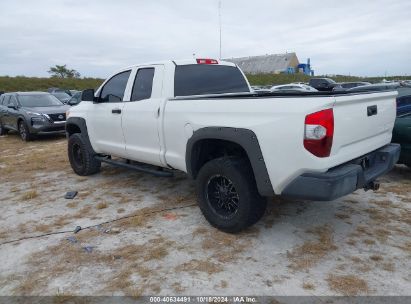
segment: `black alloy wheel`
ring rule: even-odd
[[[211,208],[218,214],[223,217],[227,218],[232,216],[238,211],[239,201],[239,195],[235,188],[233,183],[230,179],[225,176],[219,175],[213,175],[208,181],[206,191],[206,195],[207,201]]]

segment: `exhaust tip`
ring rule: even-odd
[[[371,190],[375,191],[379,190],[380,186],[380,183],[378,182],[372,182],[368,183],[365,187],[364,185],[364,190],[366,191]]]

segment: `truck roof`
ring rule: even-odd
[[[191,59],[185,59],[169,60],[150,62],[146,62],[132,65],[124,68],[123,70],[129,69],[140,66],[159,65],[164,65],[173,64],[178,66],[181,65],[203,64],[212,64],[230,66],[236,67],[236,64],[230,62],[217,59],[201,58],[193,58]],[[203,63],[202,61],[208,61]],[[208,63],[208,62],[212,62],[213,63]]]

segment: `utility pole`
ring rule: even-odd
[[[222,29],[221,12],[221,0],[219,0],[219,4],[218,8],[219,12],[219,58],[221,61],[222,57]]]

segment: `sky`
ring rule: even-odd
[[[0,0],[0,75],[48,76],[48,68],[61,63],[79,71],[83,77],[106,77],[117,70],[129,65],[160,60],[196,58],[219,58],[219,33],[218,0],[35,0]],[[221,0],[222,30],[222,58],[227,58],[290,52],[296,52],[300,62],[305,62],[309,57],[316,74],[339,74],[365,76],[411,75],[411,0],[338,0],[283,0]]]

